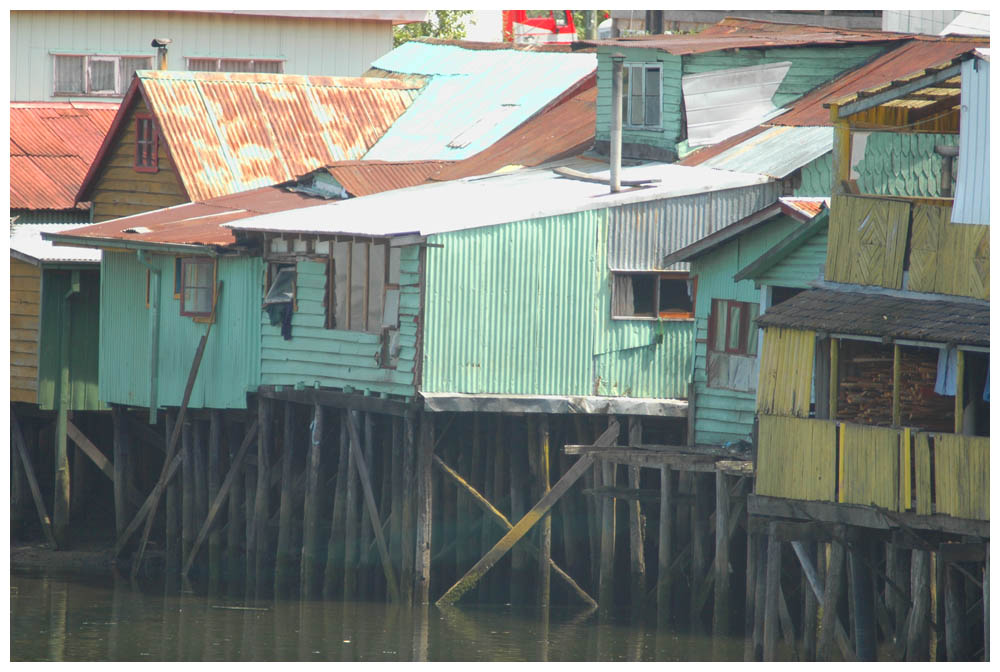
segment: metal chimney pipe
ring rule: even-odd
[[[625,56],[619,52],[611,55],[613,67],[612,90],[612,124],[610,136],[610,184],[612,193],[621,192],[620,176],[621,170],[622,135],[623,117],[623,67]]]
[[[167,70],[167,55],[168,47],[173,41],[169,38],[152,38],[151,46],[157,49],[157,64],[156,66],[158,70]]]

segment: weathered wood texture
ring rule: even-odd
[[[899,483],[898,460],[899,430],[842,423],[839,430],[843,436],[843,447],[840,458],[843,462],[843,481],[839,484],[839,502],[873,505],[898,511],[899,505],[898,487]]]
[[[300,594],[303,598],[315,596],[321,587],[322,559],[319,552],[320,534],[319,526],[320,482],[323,472],[322,456],[320,448],[323,434],[323,407],[317,404],[313,408],[313,419],[310,427],[309,446],[306,462],[306,489],[303,506],[303,517],[302,546],[300,562]]]
[[[765,330],[757,395],[757,408],[760,413],[801,417],[809,417],[815,345],[815,332],[772,327]]]
[[[836,501],[836,423],[832,421],[787,417],[763,414],[759,418],[757,465],[755,487],[758,494],[798,499],[822,501]]]
[[[908,289],[916,291],[958,295],[989,300],[989,226],[951,224],[951,207],[921,204],[913,204],[912,209],[912,229]]]
[[[901,289],[905,247],[909,226],[910,204],[903,201],[837,194],[831,208],[827,260],[824,278],[828,281],[880,286],[895,289]]]
[[[673,502],[674,480],[672,470],[665,466],[660,468],[660,490],[658,568],[656,591],[657,595],[657,622],[662,625],[666,623],[670,616],[671,584],[670,569],[673,551],[673,519],[674,509]]]
[[[986,520],[990,519],[989,492],[990,458],[990,437],[978,437],[949,434],[934,434],[934,465],[935,503],[937,512],[963,518]]]
[[[53,533],[52,525],[44,504],[25,443],[23,434],[16,414],[11,412],[10,416],[12,441],[23,466],[37,511],[40,523],[48,541],[53,547],[57,547],[56,540]]]
[[[41,268],[18,259],[10,258],[10,401],[18,402],[37,403],[37,391],[41,274]]]

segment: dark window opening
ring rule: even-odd
[[[658,311],[660,317],[680,317],[693,314],[694,308],[692,298],[689,292],[689,279],[661,276],[659,284],[659,302]]]
[[[778,305],[804,291],[802,288],[797,288],[778,286],[772,286],[771,305],[772,307]]]
[[[141,172],[157,172],[157,139],[152,115],[136,115],[136,139],[134,168]]]
[[[612,273],[612,318],[639,318],[692,319],[694,302],[694,282],[685,271],[680,273]]]

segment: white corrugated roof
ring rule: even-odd
[[[40,232],[63,233],[86,226],[86,224],[17,224],[10,226],[10,247],[11,251],[40,262],[100,263],[102,252],[98,249],[55,245],[51,242],[42,240],[40,236]]]
[[[659,179],[659,183],[643,188],[632,188],[612,195],[607,185],[560,177],[551,170],[558,165],[571,165],[574,169],[607,179],[609,171],[606,164],[582,160],[572,160],[505,174],[477,177],[394,190],[319,206],[243,219],[230,225],[232,229],[382,236],[416,233],[427,235],[635,203],[723,190],[770,182],[766,176],[668,164],[648,164],[622,169],[622,180]]]

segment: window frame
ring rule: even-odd
[[[663,126],[663,97],[662,62],[627,62],[622,65],[627,76],[622,88],[623,122],[623,127],[631,129],[662,130]],[[659,89],[657,97],[657,102],[659,113],[659,119],[657,123],[653,124],[646,123],[645,104],[647,96],[645,89],[647,70],[656,70],[658,74]],[[631,75],[631,68],[642,67],[642,92],[643,108],[642,112],[643,123],[634,125],[631,121],[633,79]]]
[[[203,72],[233,72],[226,70],[221,70],[221,61],[237,61],[250,64],[251,70],[243,72],[245,74],[285,74],[284,67],[287,59],[281,58],[255,58],[233,57],[216,57],[194,56],[185,56],[185,65],[188,70]],[[215,70],[192,70],[191,65],[191,61],[215,61]],[[259,71],[253,68],[258,63],[279,63],[279,70],[275,73],[268,71]]]
[[[750,317],[753,308],[759,309],[759,303],[730,299],[712,298],[709,309],[707,329],[708,333],[707,351],[713,353],[757,357],[759,353],[756,335],[751,332],[755,328],[751,323],[754,318]],[[718,321],[714,319],[716,314],[716,304],[724,304],[726,319],[725,327],[726,331],[724,345],[722,350],[716,349],[716,338],[719,327]],[[730,316],[733,308],[740,308],[738,343],[736,347],[731,347],[730,340]],[[754,352],[750,353],[751,339],[753,342]]]
[[[52,95],[61,97],[68,96],[80,96],[106,98],[116,98],[124,95],[130,82],[121,82],[121,63],[123,59],[141,59],[147,62],[147,69],[152,68],[153,62],[152,56],[145,54],[98,54],[76,53],[58,53],[50,52],[52,59]],[[82,91],[62,91],[58,89],[57,64],[59,58],[81,58]],[[92,85],[91,70],[90,64],[94,61],[100,61],[113,62],[115,70],[113,89],[94,90]]]
[[[374,237],[354,237],[331,240],[326,270],[325,315],[324,328],[361,333],[380,333],[386,304],[387,291],[400,289],[398,283],[392,283],[392,247],[389,239]],[[364,323],[364,329],[351,329],[351,323],[356,317],[352,312],[352,296],[355,290],[354,247],[358,243],[366,246],[363,278],[364,290],[360,301],[361,319]],[[372,289],[372,269],[371,265],[373,249],[377,245],[384,246],[384,257],[382,272],[381,296],[377,298],[377,315],[372,315],[373,294]],[[346,266],[343,270],[347,288],[341,297],[344,301],[343,312],[344,325],[337,323],[338,289],[336,280],[338,273],[336,256],[337,245],[348,244],[345,258]]]
[[[697,295],[697,276],[691,276],[687,271],[611,271],[611,320],[665,321],[692,321],[695,316],[695,310]],[[653,301],[654,315],[625,315],[615,314],[615,278],[622,276],[648,276],[654,278]],[[692,311],[660,311],[660,288],[662,280],[669,280],[684,281],[689,284]]]
[[[154,116],[149,113],[137,113],[135,116],[135,147],[133,169],[138,172],[153,173],[158,172],[158,133]],[[140,145],[148,144],[152,145],[151,162],[148,166],[140,163]],[[142,122],[149,122],[149,132],[151,137],[146,141],[141,138],[140,130],[142,126]]]
[[[211,317],[217,298],[217,264],[215,258],[201,256],[181,257],[180,316],[191,317],[198,321],[208,321]],[[212,283],[210,287],[211,295],[210,304],[207,311],[195,311],[187,309],[185,295],[187,287],[186,278],[186,268],[190,265],[210,265],[212,269]],[[200,289],[205,288],[197,285],[193,287]]]

